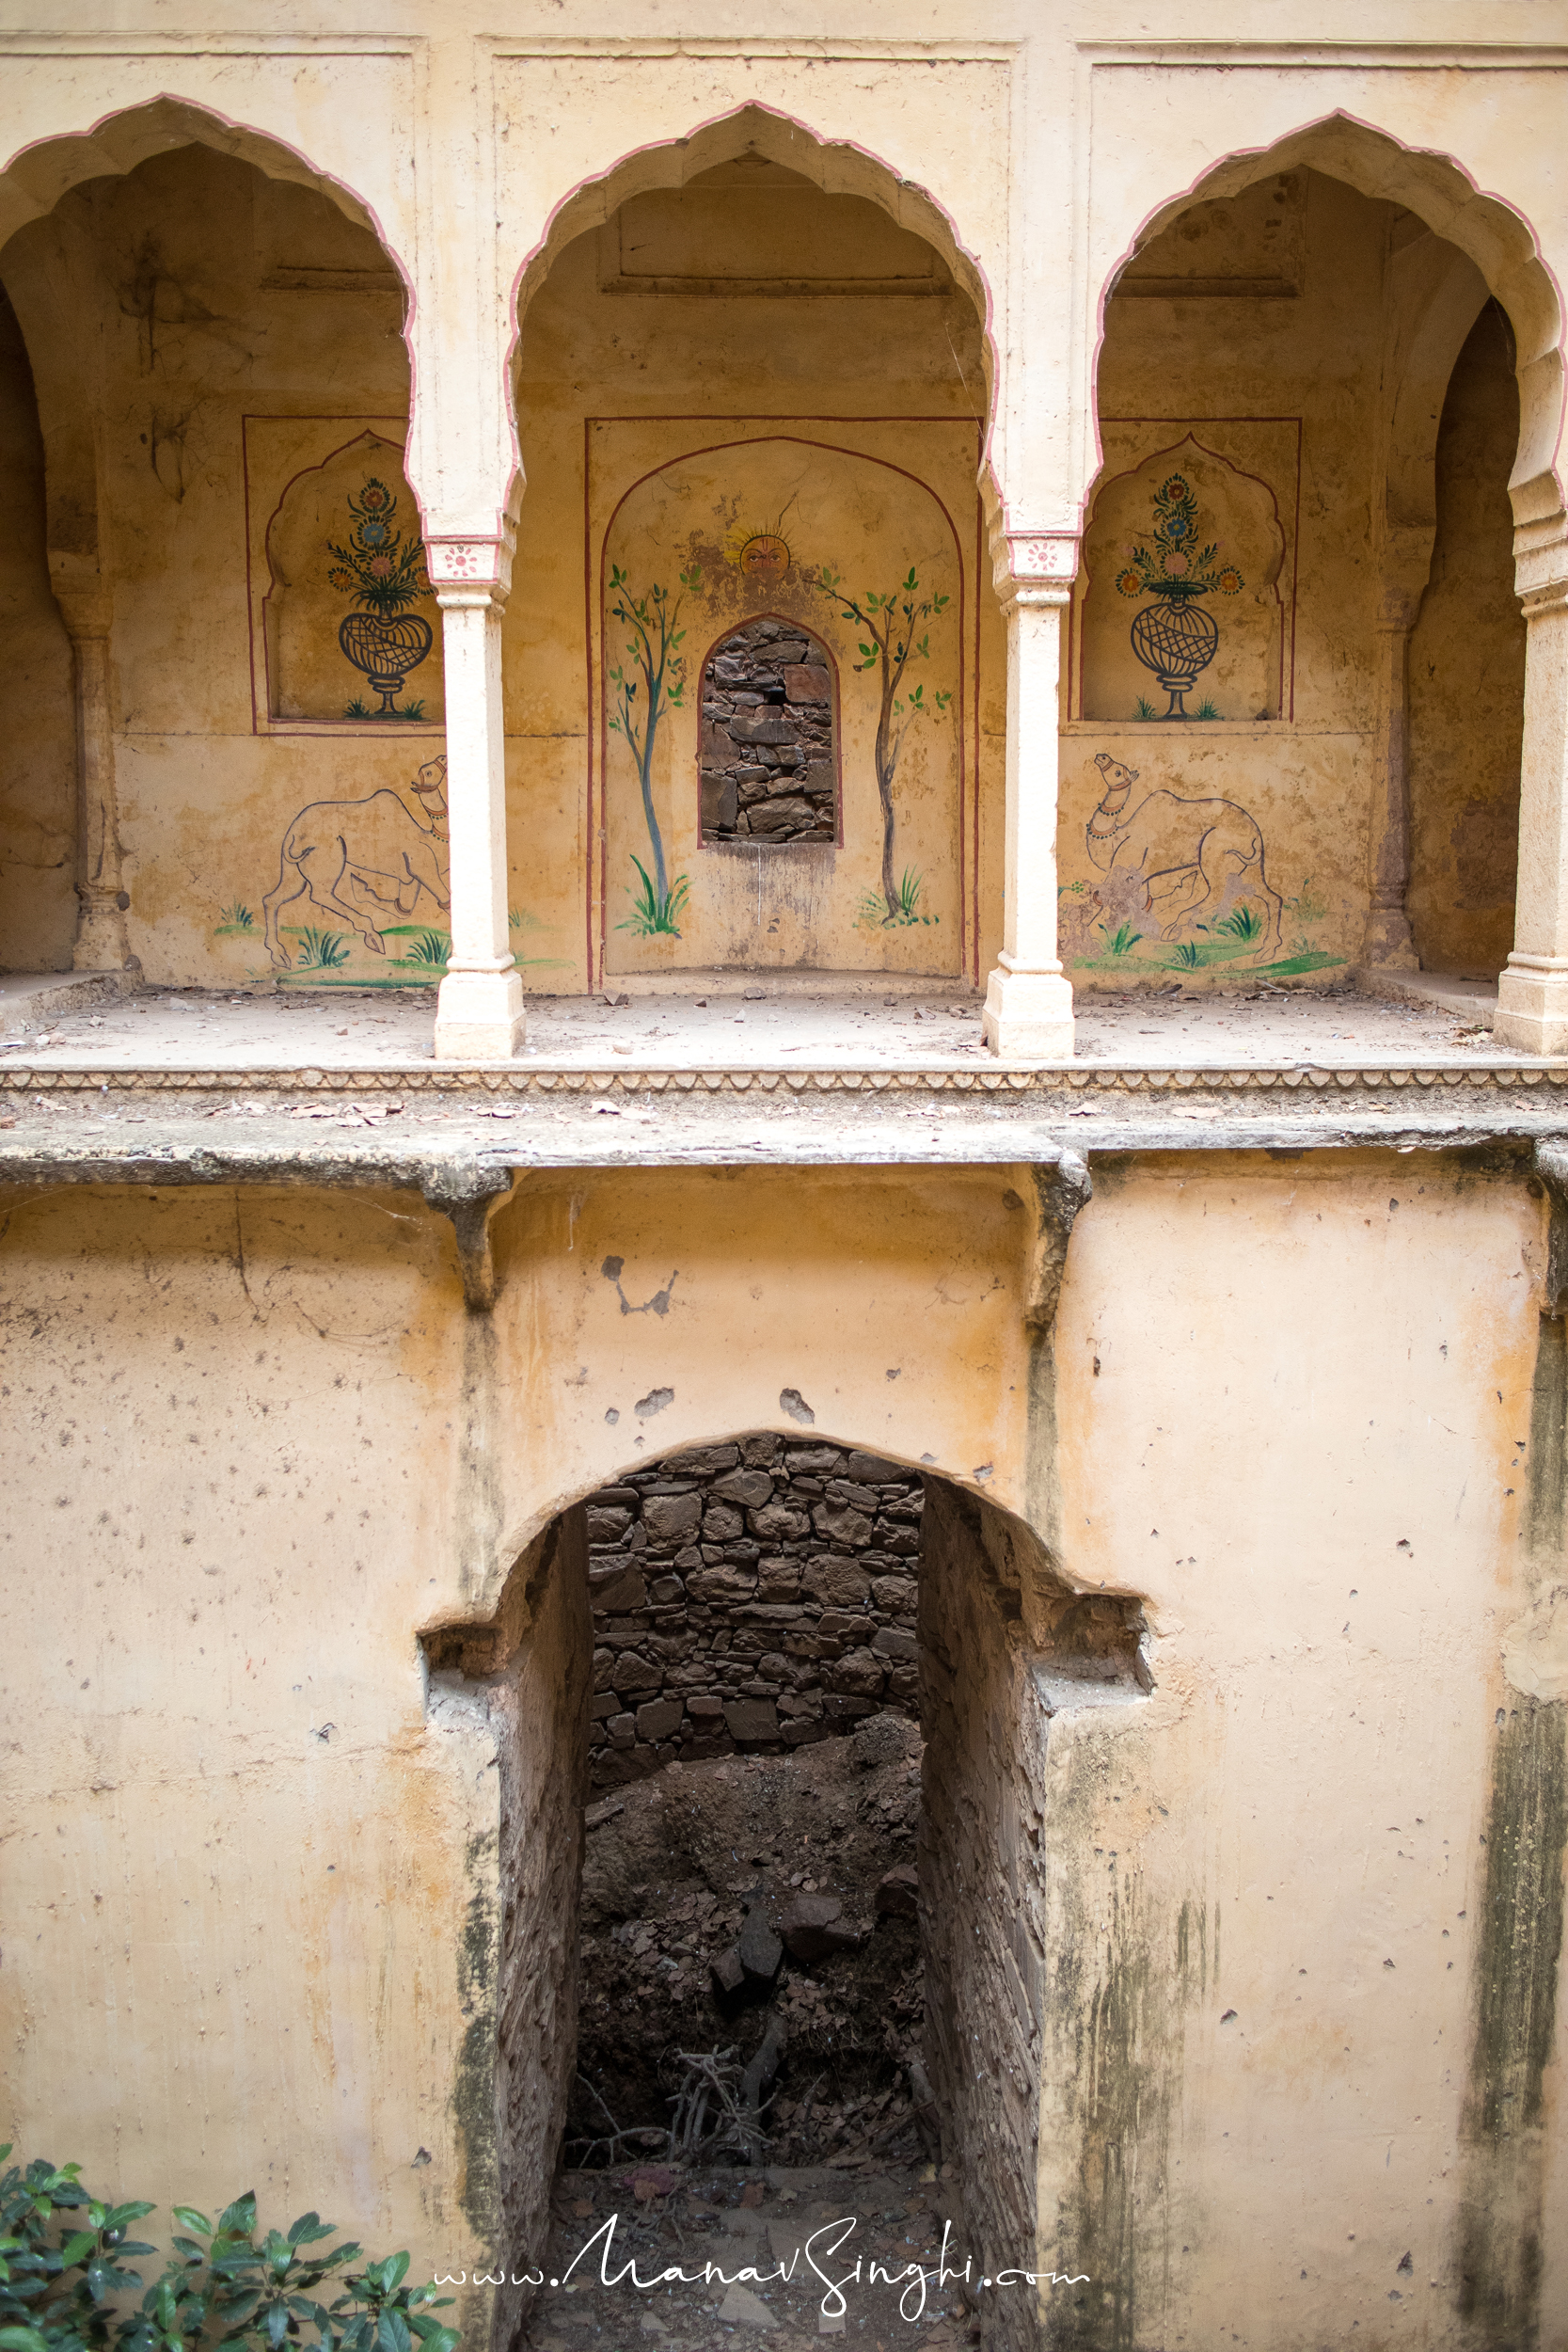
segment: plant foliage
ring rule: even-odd
[[[886,592],[867,591],[858,599],[844,589],[839,577],[825,566],[818,573],[816,588],[837,605],[841,617],[865,632],[857,642],[859,660],[852,665],[857,673],[876,671],[879,689],[879,708],[873,755],[883,822],[881,885],[888,922],[913,920],[900,906],[899,885],[894,872],[895,831],[894,782],[907,729],[917,719],[944,715],[953,698],[950,690],[937,690],[927,702],[923,682],[906,691],[903,678],[911,660],[929,660],[929,621],[942,613],[951,599],[945,593],[924,594],[913,565],[896,588]]]
[[[0,2352],[207,2352],[208,2347],[244,2346],[244,2352],[454,2352],[460,2337],[433,2315],[451,2298],[437,2298],[435,2284],[407,2288],[408,2253],[363,2264],[363,2248],[348,2239],[326,2248],[336,2230],[312,2211],[258,2240],[255,2193],[247,2192],[226,2207],[214,2223],[194,2206],[175,2206],[171,2256],[151,2286],[131,2264],[159,2249],[128,2233],[156,2208],[138,2200],[113,2206],[91,2197],[79,2183],[80,2167],[36,2160],[0,2174]]]

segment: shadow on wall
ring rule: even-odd
[[[1029,1530],[948,1482],[845,1449],[763,1433],[644,1466],[562,1515],[515,1565],[496,1621],[426,1635],[433,1706],[483,1710],[500,1760],[499,1937],[493,1995],[469,2003],[490,2056],[458,2090],[460,2133],[499,2185],[492,2214],[469,2218],[516,2251],[518,2271],[544,2247],[578,2063],[578,2012],[593,2092],[580,2093],[573,2161],[685,2152],[649,2137],[682,2087],[673,2055],[732,2046],[755,2081],[742,2122],[715,2109],[703,2160],[777,2160],[815,2145],[812,2083],[848,2034],[849,2103],[888,2090],[880,2136],[931,2144],[958,2168],[970,2240],[983,2261],[1038,2243],[1033,2198],[1047,1943],[1044,1864],[1050,1838],[1045,1767],[1051,1716],[1064,1706],[1135,1704],[1148,1687],[1136,1600],[1070,1589]],[[527,2289],[511,2290],[498,2342],[521,2327]],[[834,1689],[857,1656],[877,1691]],[[995,2343],[1032,2341],[1022,2308]]]

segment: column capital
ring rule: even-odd
[[[1069,604],[1080,564],[1081,539],[1076,530],[1015,531],[994,526],[990,536],[994,588],[1005,608],[1018,602],[1028,606]]]
[[[439,604],[455,606],[483,600],[503,607],[510,591],[515,535],[510,530],[502,533],[484,535],[427,532],[424,541],[427,571]]]

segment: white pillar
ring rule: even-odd
[[[1516,534],[1516,577],[1528,628],[1514,946],[1500,978],[1494,1039],[1511,1050],[1555,1056],[1568,1054],[1568,542],[1559,516],[1553,525],[1523,527]]]
[[[1004,534],[992,540],[993,571],[1007,629],[1007,676],[1004,947],[990,978],[983,1022],[986,1043],[1006,1059],[1055,1059],[1073,1056],[1072,992],[1057,956],[1057,867],[1059,685],[1063,616],[1069,603],[1077,566],[1077,542],[1068,534]]]
[[[55,595],[72,648],[77,766],[75,881],[79,910],[72,962],[76,971],[133,970],[137,964],[130,950],[124,914],[130,902],[123,887],[122,852],[119,831],[110,675],[110,601],[100,586],[72,592],[55,580]]]
[[[523,1038],[522,983],[510,948],[500,628],[510,580],[511,539],[426,538],[427,564],[443,617],[451,951],[440,988],[435,1032],[435,1056],[441,1060],[503,1059],[515,1056]]]

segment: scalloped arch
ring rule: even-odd
[[[1558,466],[1564,414],[1563,306],[1560,290],[1527,217],[1498,196],[1481,190],[1456,159],[1439,151],[1410,148],[1373,125],[1336,110],[1259,149],[1236,151],[1205,169],[1190,185],[1148,214],[1106,280],[1101,298],[1095,360],[1096,382],[1105,330],[1105,306],[1119,276],[1137,252],[1196,201],[1230,197],[1277,171],[1305,167],[1343,181],[1369,197],[1402,205],[1468,257],[1509,316],[1515,336],[1521,411],[1520,439],[1510,484],[1516,523],[1535,521],[1560,511],[1564,503]]]

